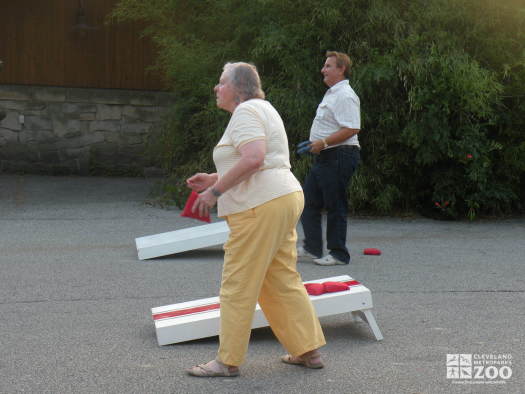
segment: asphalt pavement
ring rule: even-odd
[[[302,259],[297,265],[304,280],[348,274],[372,290],[374,313],[385,340],[377,342],[365,322],[353,322],[347,314],[321,318],[328,345],[322,349],[326,368],[316,371],[280,363],[279,358],[284,352],[269,328],[253,330],[247,359],[238,378],[194,378],[184,375],[185,368],[214,358],[217,347],[217,337],[161,347],[157,344],[150,308],[218,295],[223,255],[220,245],[144,261],[138,261],[134,238],[202,224],[180,216],[180,210],[166,210],[144,204],[154,180],[131,178],[67,177],[0,175],[0,393],[393,393],[525,393],[525,218],[468,222],[449,222],[418,218],[349,218],[349,236],[352,260],[349,266],[321,267]],[[363,248],[380,248],[382,256],[363,256]]]

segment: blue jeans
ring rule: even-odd
[[[346,194],[351,178],[360,161],[360,152],[357,146],[340,146],[323,150],[315,159],[314,163],[307,176],[303,187],[305,196],[305,207],[301,217],[301,221],[305,236],[304,249],[314,255],[321,257],[323,252],[323,244],[321,215],[323,208],[327,210],[327,230],[326,235],[328,252],[338,260],[348,263],[350,262],[350,255],[346,246],[348,204]]]

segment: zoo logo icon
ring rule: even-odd
[[[512,375],[512,354],[446,354],[446,375],[447,379],[452,379],[454,383],[505,383]]]
[[[446,364],[447,368],[447,379],[472,379],[472,354],[447,354]]]

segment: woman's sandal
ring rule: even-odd
[[[325,367],[321,360],[321,357],[319,353],[315,353],[307,356],[304,355],[295,357],[289,354],[285,355],[281,357],[281,361],[287,364],[298,365],[313,369],[319,369]]]
[[[193,367],[187,370],[187,373],[192,376],[203,377],[232,377],[239,376],[240,372],[238,367],[231,367],[224,364],[216,360],[213,360],[205,364],[200,364]]]

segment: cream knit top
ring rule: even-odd
[[[239,149],[242,145],[251,141],[262,139],[266,141],[266,153],[263,165],[259,171],[240,183],[226,191],[218,200],[218,216],[223,217],[250,209],[276,198],[302,189],[300,184],[290,170],[288,142],[283,122],[279,114],[269,102],[261,99],[252,99],[242,103],[236,107],[222,137],[213,152],[213,158],[219,177],[223,175],[237,163],[241,156]]]

